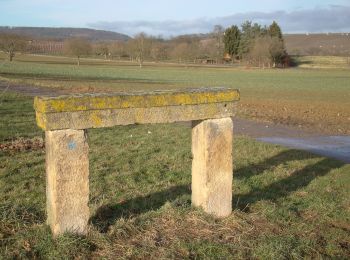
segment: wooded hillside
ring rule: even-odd
[[[131,38],[124,34],[109,31],[89,29],[87,28],[64,28],[42,27],[14,27],[0,26],[0,33],[11,33],[38,39],[36,38],[51,40],[63,41],[69,38],[76,38],[74,37],[84,38],[90,41],[102,41],[123,40],[127,40]]]

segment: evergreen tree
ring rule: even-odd
[[[285,48],[283,36],[282,31],[280,27],[275,20],[270,26],[269,26],[268,33],[272,39],[271,45],[270,46],[270,50],[271,58],[273,62],[274,66],[276,66],[280,64],[283,64],[286,57],[289,57]]]
[[[263,34],[263,28],[258,23],[254,23],[251,27],[251,39],[253,40],[259,37]]]
[[[253,47],[256,39],[257,38],[265,34],[266,33],[265,29],[260,26],[260,25],[256,23],[252,24],[252,22],[250,21],[246,21],[241,25],[242,29],[242,33],[241,38],[239,49],[239,56],[242,57],[249,53]]]
[[[288,55],[285,49],[284,45],[283,40],[280,39],[276,37],[273,37],[272,36],[270,45],[269,50],[273,64],[274,67],[278,65],[283,63],[283,61],[286,57]]]
[[[263,67],[267,66],[270,67],[272,63],[274,67],[284,65],[288,59],[288,55],[285,48],[282,31],[279,25],[275,21],[268,27],[263,27],[257,23],[252,23],[251,21],[247,21],[242,24],[241,29],[234,25],[227,29],[226,28],[224,39],[225,47],[225,51],[233,57],[238,57],[245,60],[250,64],[256,64]]]
[[[252,30],[252,25],[251,21],[246,21],[241,25],[242,31],[241,39],[239,47],[239,56],[242,57],[249,52],[250,48],[251,48],[253,35]]]
[[[232,58],[237,57],[239,54],[239,49],[241,37],[241,33],[238,27],[234,25],[229,28],[225,30],[224,37],[225,52],[226,52],[232,56]]]
[[[269,27],[268,31],[270,36],[272,37],[276,37],[281,40],[283,40],[283,38],[282,31],[280,27],[277,23],[278,22],[273,21],[273,22]]]

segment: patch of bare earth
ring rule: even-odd
[[[43,139],[41,138],[36,137],[31,139],[25,138],[19,138],[14,140],[1,143],[0,144],[0,151],[11,152],[16,152],[27,151],[32,150],[30,151],[36,150],[40,150],[44,149],[45,145]]]
[[[311,129],[325,134],[342,135],[350,135],[350,104],[336,104],[320,102],[313,102],[309,104],[304,101],[297,101],[261,100],[251,100],[242,100],[239,105],[239,115],[249,118],[261,121],[266,121],[289,126],[295,126],[304,129]]]

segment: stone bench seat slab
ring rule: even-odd
[[[104,93],[98,94],[88,94],[72,95],[53,97],[36,97],[34,101],[34,107],[37,112],[45,113],[66,112],[111,109],[136,108],[165,107],[164,106],[192,105],[238,101],[239,99],[239,94],[238,90],[228,88],[218,87],[216,88],[203,88],[179,90],[158,91],[146,92],[137,92],[115,93],[108,94]]]
[[[157,123],[169,123],[183,121],[188,121],[229,117],[234,115],[235,102],[239,100],[239,94],[238,90],[226,88],[200,88],[180,91],[161,91],[132,93],[96,94],[86,94],[70,96],[50,97],[36,97],[34,103],[37,121],[38,126],[45,130],[82,129],[108,127],[119,125]]]

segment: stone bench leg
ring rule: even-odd
[[[232,118],[224,118],[220,119],[213,119],[201,121],[192,121],[192,154],[193,158],[192,165],[192,205],[204,208],[205,212],[212,214],[218,217],[225,217],[231,214],[232,210],[232,179],[233,175],[232,154],[233,126]]]
[[[58,130],[56,131],[46,131],[45,135],[46,145],[46,163],[47,185],[46,189],[48,222],[54,235],[58,235],[67,231],[84,235],[87,231],[87,227],[89,216],[88,199],[89,201],[89,171],[88,146],[86,134],[85,130]]]

